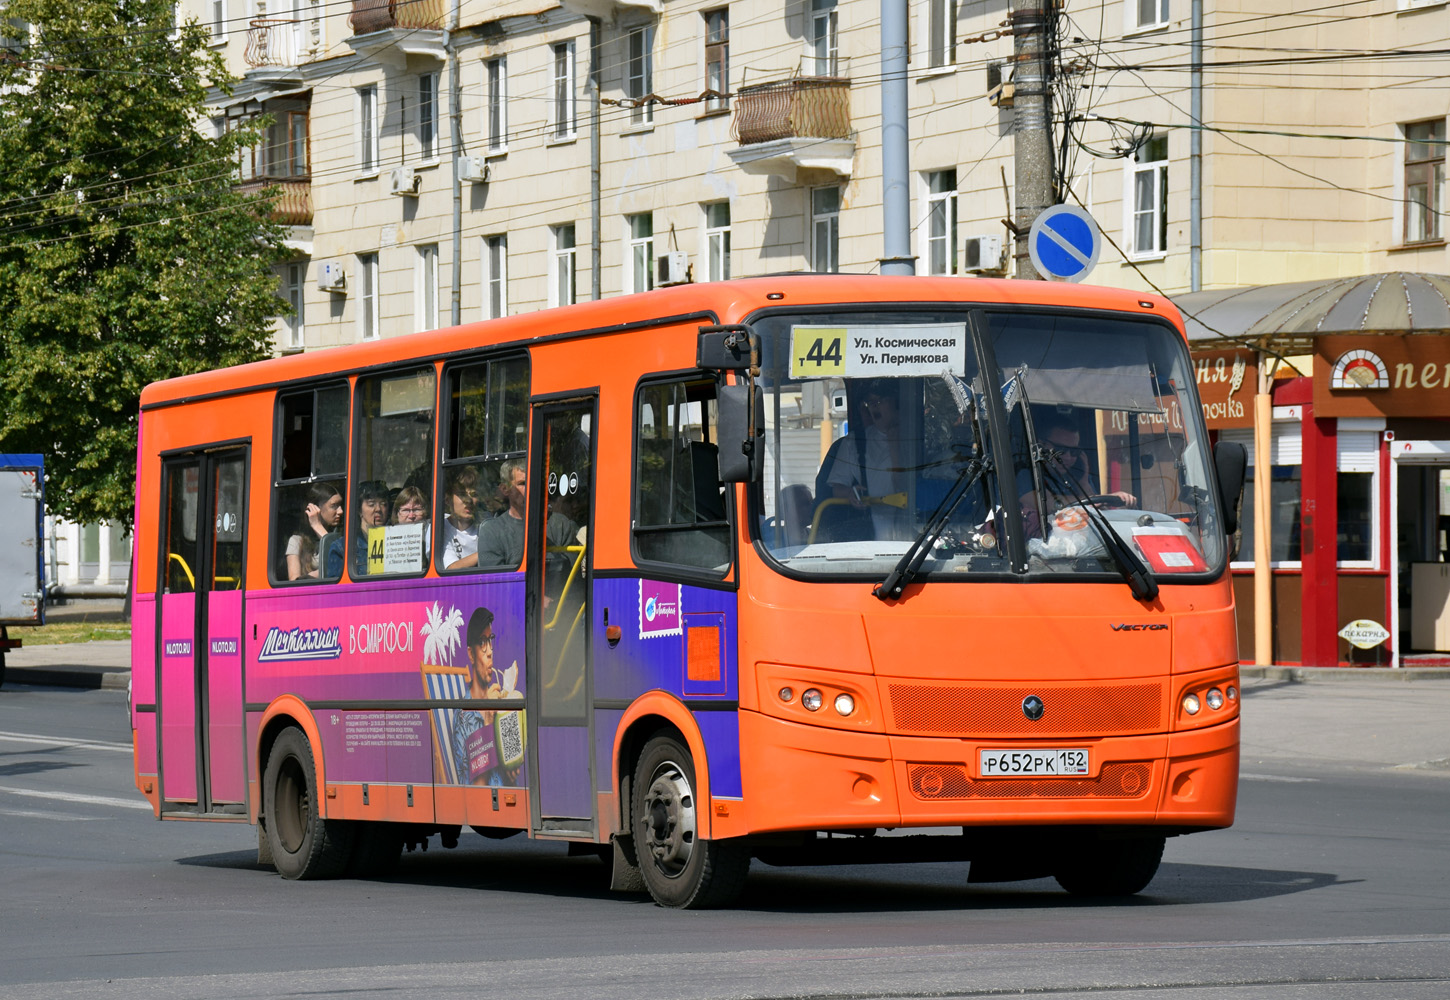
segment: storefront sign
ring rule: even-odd
[[[1358,619],[1347,624],[1337,635],[1361,650],[1368,650],[1386,641],[1390,635],[1389,631],[1383,626],[1375,621],[1364,619]]]
[[[1194,353],[1192,360],[1206,424],[1212,430],[1253,427],[1252,399],[1258,382],[1258,365],[1256,352],[1246,349]]]
[[[1316,338],[1313,381],[1313,398],[1316,417],[1367,417],[1392,416],[1441,417],[1450,415],[1450,336],[1430,334],[1370,336],[1360,335],[1335,335]]]

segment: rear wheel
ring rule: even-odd
[[[346,869],[351,853],[354,831],[352,822],[321,819],[317,791],[316,770],[310,744],[300,729],[289,727],[280,733],[271,749],[264,774],[264,798],[265,826],[275,867],[283,877],[291,879],[321,879],[338,877]]]
[[[638,762],[633,783],[632,824],[640,872],[647,890],[659,905],[680,908],[709,908],[733,903],[742,890],[750,861],[748,850],[739,842],[700,839],[698,820],[700,804],[695,799],[695,771],[690,752],[672,737],[657,737],[648,741]]]
[[[1083,845],[1075,850],[1076,859],[1072,867],[1058,872],[1054,877],[1062,888],[1075,895],[1110,897],[1130,896],[1143,890],[1153,879],[1160,864],[1165,842],[1163,836],[1140,839],[1105,841]]]

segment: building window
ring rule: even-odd
[[[814,189],[810,192],[811,202],[811,258],[812,270],[819,273],[836,273],[839,268],[839,223],[840,189],[834,186]]]
[[[955,63],[956,34],[956,0],[928,0],[927,11],[928,64],[932,69],[949,66]]]
[[[1127,27],[1129,31],[1141,31],[1166,27],[1169,21],[1169,0],[1129,0],[1126,4],[1129,20]]]
[[[574,42],[563,42],[553,46],[552,95],[550,106],[550,128],[555,139],[573,138],[575,133],[574,70]]]
[[[653,288],[653,229],[651,212],[626,216],[628,231],[628,279],[626,292],[643,292]]]
[[[208,31],[213,42],[223,42],[227,36],[227,7],[226,0],[210,0],[208,7],[209,20]]]
[[[1132,237],[1130,253],[1135,257],[1160,256],[1165,253],[1168,224],[1167,205],[1168,165],[1168,143],[1166,134],[1151,137],[1134,153],[1134,161],[1129,170],[1129,202],[1131,214],[1128,227]]]
[[[653,100],[645,100],[653,93],[652,56],[654,27],[642,27],[630,31],[627,36],[628,49],[626,71],[626,96],[632,103],[630,110],[630,124],[637,126],[653,123]]]
[[[566,305],[575,303],[576,239],[574,223],[551,227],[550,292],[549,305],[554,306]]]
[[[1442,193],[1444,183],[1446,126],[1444,118],[1405,125],[1405,192],[1404,243],[1438,241],[1444,237],[1441,223]]]
[[[505,316],[508,310],[507,273],[507,236],[503,234],[483,237],[483,253],[484,318],[493,319]]]
[[[438,244],[430,244],[418,246],[417,270],[415,287],[416,303],[415,315],[418,330],[432,330],[438,326]]]
[[[926,179],[927,184],[926,253],[928,273],[932,275],[948,275],[957,273],[957,208],[956,169],[927,172]]]
[[[832,77],[838,76],[838,25],[836,0],[811,0],[810,56],[814,64],[815,76]]]
[[[419,76],[418,101],[418,144],[421,158],[425,160],[435,159],[438,155],[437,144],[438,121],[437,94],[437,75],[433,73],[426,73]]]
[[[300,349],[304,346],[305,312],[304,294],[307,268],[307,261],[300,261],[283,264],[283,297],[291,308],[283,320],[286,333],[286,347],[293,349]]]
[[[368,340],[377,338],[379,334],[378,295],[379,259],[377,254],[361,254],[357,258],[356,280],[358,289],[357,302],[357,326],[359,339]]]
[[[728,109],[729,77],[729,24],[727,7],[704,12],[706,32],[705,59],[705,90],[715,92],[716,96],[707,97],[706,110],[715,111]]]
[[[731,243],[731,226],[730,207],[728,202],[717,202],[703,206],[705,218],[705,236],[707,263],[707,281],[729,280],[731,273],[730,259]]]
[[[1302,494],[1302,434],[1298,419],[1275,420],[1272,433],[1273,454],[1269,468],[1272,513],[1271,564],[1276,567],[1293,568],[1301,564],[1300,510]],[[1227,430],[1220,433],[1220,440],[1243,444],[1249,458],[1240,516],[1240,531],[1233,564],[1240,568],[1253,566],[1256,522],[1254,500],[1258,479],[1258,458],[1253,447],[1252,430],[1233,431]]]
[[[358,166],[361,173],[375,173],[379,168],[378,121],[378,89],[376,85],[368,85],[357,89],[358,133]]]
[[[1347,430],[1342,420],[1336,438],[1337,520],[1337,560],[1339,565],[1355,568],[1375,568],[1376,551],[1377,496],[1376,481],[1383,430]]]
[[[507,73],[505,58],[496,58],[486,62],[487,82],[487,118],[486,129],[488,148],[490,152],[502,152],[507,149],[508,139],[507,98]]]

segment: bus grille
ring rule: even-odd
[[[1088,779],[1049,778],[1041,779],[995,779],[973,780],[965,766],[936,763],[908,763],[909,786],[916,798],[931,801],[960,799],[1085,798],[1135,798],[1146,794],[1150,788],[1151,765],[1145,762],[1105,764],[1098,778]]]
[[[1013,736],[1102,735],[1162,731],[1167,728],[1162,685],[1145,683],[1073,687],[1031,686],[995,688],[898,683],[888,684],[893,731],[901,734],[971,737]],[[1036,723],[1027,719],[1021,706],[1024,699],[1033,694],[1042,699],[1047,709]]]

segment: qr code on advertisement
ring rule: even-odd
[[[523,713],[516,711],[498,713],[495,727],[498,749],[503,767],[514,767],[521,763],[524,755]]]

